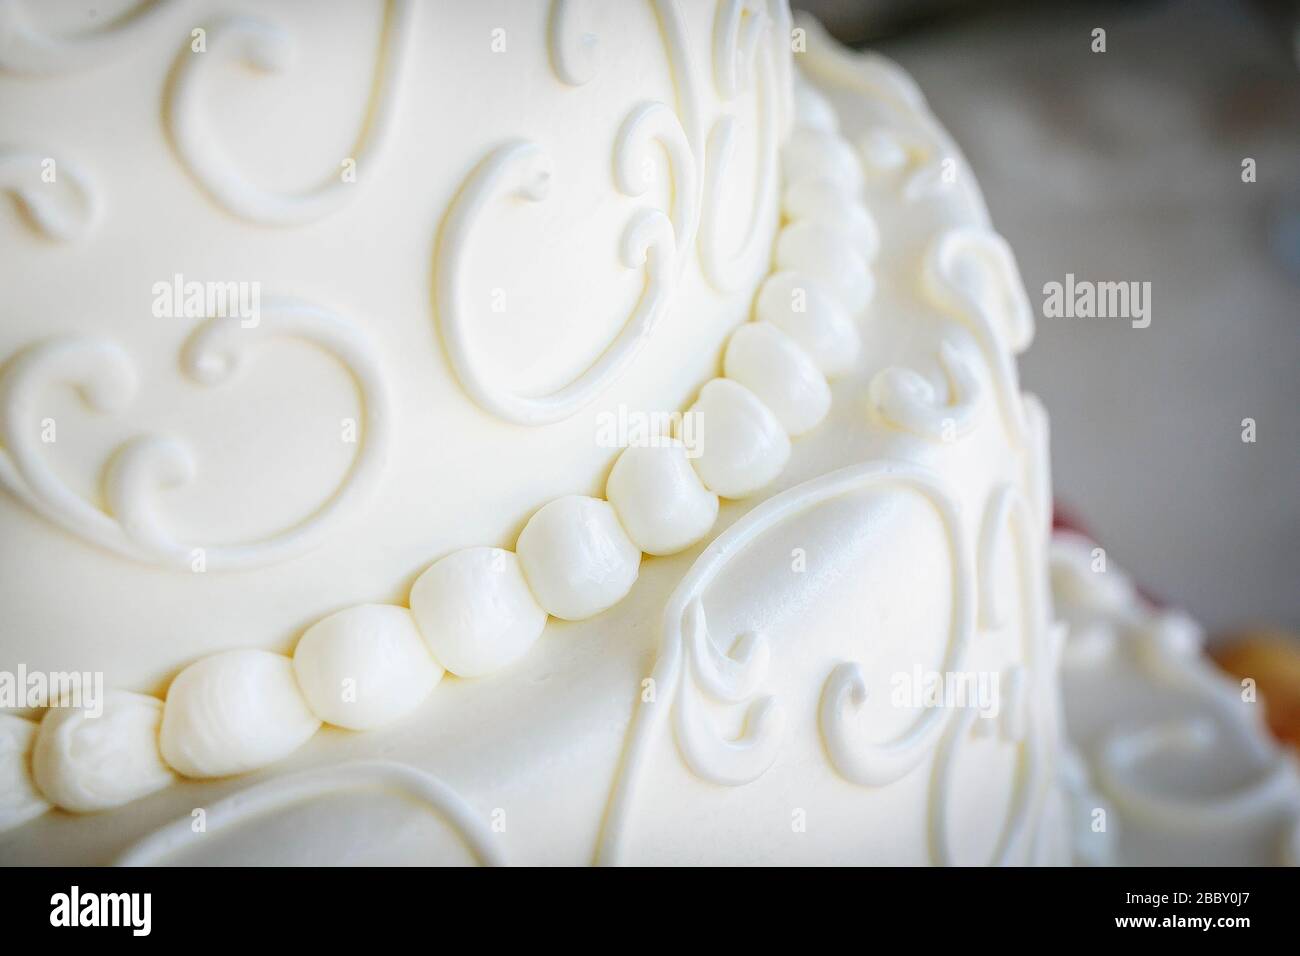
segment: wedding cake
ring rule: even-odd
[[[1018,384],[1015,359],[1033,337],[1032,311],[1008,245],[993,229],[972,173],[910,79],[885,58],[844,50],[779,0],[567,0],[246,4],[181,0],[112,5],[1,0],[0,13],[1,184],[14,201],[0,218],[5,296],[0,311],[0,660],[10,692],[0,716],[0,863],[1070,863],[1116,859],[1096,776],[1114,785],[1146,752],[1131,740],[1097,767],[1072,752],[1063,721],[1090,727],[1087,700],[1061,701],[1060,661],[1095,652],[1054,616],[1048,558],[1051,507],[1046,413]]]

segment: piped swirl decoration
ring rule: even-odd
[[[1029,695],[1050,683],[1056,670],[1056,655],[1047,644],[1049,637],[1049,602],[1041,569],[1043,565],[1043,529],[1037,524],[1025,498],[1014,484],[1006,483],[994,489],[986,506],[977,545],[978,623],[981,629],[1000,628],[1005,622],[1005,609],[996,600],[995,559],[1009,530],[1014,536],[1014,553],[1021,612],[1019,632],[1023,637],[1022,664],[1014,664],[1004,671],[999,685],[1002,698],[996,729],[998,738],[1017,747],[1017,762],[1011,802],[989,865],[1005,865],[1020,857],[1024,842],[1032,837],[1048,785],[1049,748],[1056,745],[1055,724],[1050,708],[1030,708]],[[989,732],[988,721],[977,721],[975,709],[965,708],[951,720],[937,756],[930,796],[930,834],[932,858],[938,865],[958,865],[958,861],[947,826],[947,800],[953,763],[972,733]],[[1025,718],[1032,712],[1035,716],[1031,724]]]
[[[471,309],[462,276],[473,240],[474,223],[490,203],[509,197],[540,203],[550,194],[553,171],[551,160],[535,143],[514,140],[493,150],[472,172],[446,214],[437,245],[435,291],[438,320],[449,359],[464,389],[479,406],[505,420],[533,426],[567,418],[602,392],[628,367],[648,337],[672,295],[676,249],[673,225],[660,210],[643,209],[634,214],[623,234],[619,257],[626,268],[646,267],[647,285],[627,321],[595,362],[570,383],[546,395],[524,396],[492,383],[477,363],[466,326]],[[663,116],[651,107],[640,112],[619,141],[627,148],[642,141],[650,123],[663,123]]]
[[[548,29],[548,50],[553,70],[564,84],[575,87],[585,85],[594,77],[599,65],[599,37],[584,28],[575,0],[552,0]]]
[[[743,634],[731,655],[722,653],[709,633],[700,598],[696,598],[687,609],[683,635],[686,646],[686,661],[682,692],[676,699],[674,731],[679,750],[685,762],[699,777],[724,786],[739,786],[760,778],[774,762],[783,733],[786,714],[771,695],[761,696],[748,705],[744,735],[739,740],[725,740],[712,725],[701,703],[701,694],[723,704],[743,704],[756,696],[766,675],[771,650],[759,634]]]
[[[671,220],[679,274],[689,251],[694,245],[699,213],[696,162],[685,133],[676,115],[663,103],[647,102],[639,105],[627,117],[616,136],[614,155],[615,180],[618,188],[625,196],[636,197],[643,195],[650,184],[643,178],[652,156],[651,145],[656,142],[667,156],[672,182]]]
[[[1051,562],[1055,603],[1072,624],[1065,649],[1070,681],[1094,676],[1112,682],[1117,669],[1141,697],[1135,706],[1117,698],[1112,715],[1091,731],[1091,738],[1082,745],[1100,792],[1112,802],[1126,823],[1181,835],[1181,839],[1251,840],[1277,848],[1271,863],[1297,865],[1291,844],[1300,821],[1300,771],[1271,738],[1257,703],[1244,700],[1239,686],[1205,658],[1200,628],[1183,614],[1147,606],[1123,571],[1113,567],[1100,571],[1092,564],[1094,543],[1074,533],[1059,533],[1052,539]],[[1213,786],[1192,793],[1177,791],[1142,772],[1153,762],[1167,768],[1186,767],[1189,775],[1201,776],[1225,763],[1235,769],[1216,772]]]
[[[876,373],[869,385],[868,398],[872,411],[883,423],[937,442],[952,441],[969,435],[976,427],[981,396],[979,381],[973,364],[954,341],[946,339],[940,343],[939,362],[948,383],[948,400],[941,402],[932,383],[918,372],[910,368],[890,367]]]
[[[106,25],[71,36],[55,36],[40,32],[29,20],[23,8],[25,0],[0,0],[0,69],[23,74],[49,74],[68,73],[88,69],[120,57],[130,51],[140,38],[170,8],[180,6],[179,0],[142,0],[133,8]]]
[[[700,255],[705,275],[715,288],[724,291],[736,288],[762,268],[768,250],[766,225],[773,220],[777,203],[778,117],[774,54],[771,44],[781,39],[769,39],[772,22],[759,0],[725,0],[718,8],[714,38],[714,78],[721,96],[730,102],[753,82],[757,85],[758,114],[759,166],[749,220],[738,248],[729,253],[721,249],[722,199],[736,152],[736,117],[728,113],[719,118],[710,131],[705,151],[704,209],[700,232]]]
[[[42,390],[53,383],[72,383],[92,410],[108,414],[125,411],[137,391],[137,369],[125,350],[108,340],[86,336],[58,338],[34,344],[18,354],[0,376],[0,484],[30,508],[82,538],[139,561],[177,568],[190,568],[200,550],[207,570],[243,569],[276,563],[309,551],[339,522],[363,507],[373,495],[387,461],[391,427],[387,386],[375,351],[368,338],[348,321],[307,303],[283,300],[264,302],[259,325],[247,329],[235,318],[211,318],[196,328],[182,348],[181,369],[197,383],[214,387],[233,383],[251,353],[273,340],[294,339],[310,343],[335,356],[355,380],[364,406],[360,445],[348,476],[332,497],[302,522],[257,541],[217,545],[177,540],[166,528],[152,503],[156,491],[190,482],[197,476],[197,464],[189,448],[173,438],[151,435],[130,439],[111,457],[103,473],[105,505],[102,509],[71,490],[45,461],[38,436]]]
[[[1134,781],[1135,771],[1155,761],[1203,759],[1221,745],[1233,746],[1220,726],[1210,719],[1189,718],[1149,723],[1139,727],[1116,730],[1102,742],[1096,764],[1098,782],[1103,792],[1128,814],[1149,825],[1201,833],[1209,831],[1231,832],[1233,828],[1254,822],[1265,824],[1278,817],[1300,819],[1300,792],[1294,767],[1282,760],[1262,771],[1258,778],[1224,794],[1211,797],[1189,798],[1173,792],[1161,793],[1147,789]]]
[[[1010,524],[1016,530],[1019,590],[1022,596],[1023,665],[1014,664],[1004,672],[1000,686],[1005,687],[997,729],[998,738],[1017,747],[1017,766],[1011,803],[989,864],[1002,865],[1020,857],[1038,819],[1048,784],[1045,774],[1048,749],[1054,739],[1050,720],[1040,715],[1030,727],[1024,716],[1030,712],[1027,694],[1048,682],[1055,663],[1043,644],[1047,636],[1047,599],[1042,585],[1040,531],[1023,497],[1012,484],[999,486],[990,497],[981,531],[977,563],[978,595],[972,583],[962,550],[953,555],[963,572],[954,604],[954,627],[959,619],[964,629],[950,641],[942,672],[959,672],[978,616],[980,628],[1001,625],[1001,608],[993,604],[992,563],[1004,529]],[[959,863],[947,824],[947,807],[951,796],[954,762],[971,735],[990,732],[986,721],[977,721],[977,710],[967,705],[955,713],[934,707],[898,740],[884,745],[857,740],[849,715],[866,703],[867,681],[858,664],[844,662],[834,667],[821,697],[820,726],[833,764],[843,777],[859,785],[877,787],[895,782],[935,752],[933,776],[929,791],[929,836],[931,859],[939,866]],[[951,503],[945,521],[960,533],[961,524]],[[932,499],[942,514],[943,499]]]
[[[726,568],[767,532],[802,515],[814,506],[865,489],[889,487],[920,495],[935,507],[945,527],[953,569],[952,620],[944,667],[959,668],[974,629],[974,584],[964,533],[953,496],[936,475],[910,462],[879,460],[841,469],[789,489],[758,505],[708,546],[675,589],[666,606],[660,656],[652,676],[660,698],[652,705],[643,704],[635,714],[598,849],[598,862],[617,863],[625,852],[637,794],[647,773],[652,748],[671,712],[677,748],[692,771],[704,779],[732,787],[758,780],[770,767],[780,750],[785,722],[779,701],[761,691],[772,651],[761,635],[742,636],[731,654],[724,654],[709,635],[702,606],[708,588]],[[943,728],[943,713],[931,709],[897,740],[884,745],[861,742],[844,713],[845,697],[852,684],[853,671],[842,666],[834,671],[822,699],[822,725],[832,762],[841,773],[864,782],[895,780],[934,750]],[[739,740],[724,740],[703,716],[704,694],[715,701],[748,706],[745,732]]]
[[[832,670],[823,688],[820,704],[820,726],[832,764],[844,779],[863,786],[884,786],[901,778],[934,751],[950,714],[941,708],[928,708],[900,737],[882,744],[865,740],[855,716],[866,700],[867,682],[859,664],[843,661]],[[955,572],[949,637],[940,671],[950,673],[961,671],[974,630],[974,585],[963,530],[952,495],[936,478],[917,469],[902,480],[886,472],[872,475],[875,483],[896,482],[921,494],[933,505],[944,523],[950,549],[949,560]]]
[[[1033,802],[1043,783],[1041,747],[1026,743],[1027,732],[1023,721],[999,720],[996,731],[999,739],[1016,746],[1018,751],[1014,789],[1006,819],[990,859],[977,861],[974,865],[1005,866],[1020,857],[1025,842],[1032,837]],[[958,860],[947,822],[947,805],[952,792],[952,768],[962,747],[982,726],[976,708],[965,707],[951,719],[937,754],[929,806],[931,853],[934,864],[944,866],[960,865],[968,861]],[[1007,711],[1023,713],[1025,689],[1022,672],[1013,671],[1003,675],[1003,683],[1011,685],[1013,700],[1002,702]]]
[[[468,804],[452,787],[433,775],[404,764],[388,761],[359,761],[275,778],[245,789],[214,803],[207,811],[207,832],[195,833],[189,814],[151,833],[128,849],[117,861],[117,866],[142,866],[162,863],[171,855],[263,815],[315,799],[358,790],[385,790],[402,794],[422,804],[450,825],[481,865],[498,866],[507,864],[498,836],[492,833],[485,817]]]
[[[167,107],[167,121],[175,149],[190,172],[215,200],[232,213],[253,222],[281,226],[302,225],[330,215],[355,199],[380,162],[392,138],[398,89],[414,31],[410,28],[415,6],[410,0],[388,0],[373,86],[362,131],[350,155],[357,167],[356,182],[347,182],[337,169],[344,156],[329,165],[335,172],[313,188],[289,194],[270,191],[247,179],[209,126],[202,94],[220,60],[235,59],[264,72],[282,72],[292,59],[292,38],[278,26],[252,17],[235,17],[222,21],[209,30],[207,52],[196,54],[188,46],[180,53],[173,72]]]
[[[81,238],[88,233],[98,219],[101,204],[98,193],[89,178],[72,163],[29,150],[0,152],[0,191],[11,193],[37,229],[48,238],[67,242]]]
[[[1000,408],[1015,447],[1023,447],[1028,429],[1013,356],[1027,348],[1034,332],[1032,314],[1013,255],[1006,241],[987,228],[953,227],[939,234],[932,242],[925,256],[924,275],[927,291],[938,306],[952,313],[974,333],[992,376]]]

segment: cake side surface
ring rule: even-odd
[[[531,590],[555,607],[531,651],[487,678],[446,677],[403,720],[362,734],[325,726],[281,758],[238,778],[180,782],[100,815],[50,812],[0,837],[0,855],[15,862],[61,859],[100,862],[820,862],[943,863],[1066,862],[1068,829],[1080,811],[1063,792],[1059,711],[1045,553],[1050,507],[1045,414],[1016,384],[1014,355],[1028,345],[1033,325],[1011,252],[991,228],[974,178],[906,75],[883,58],[841,51],[808,20],[790,35],[806,81],[794,88],[793,131],[783,152],[782,227],[770,249],[775,270],[752,297],[752,325],[778,327],[799,349],[767,331],[736,333],[747,349],[776,340],[776,352],[725,351],[722,386],[709,383],[710,407],[729,428],[705,442],[714,470],[691,465],[709,484],[740,486],[770,468],[756,493],[722,503],[704,535],[677,553],[643,558],[624,596],[593,616],[562,621],[549,593],[596,602],[600,594],[557,577]],[[819,310],[818,325],[800,321],[790,294],[821,289],[849,317],[851,336]],[[586,503],[561,508],[608,529],[608,513]],[[546,520],[531,537],[568,547],[571,540]],[[820,396],[802,361],[825,372],[829,401]],[[199,834],[191,824],[197,808],[210,825]],[[847,268],[819,272],[828,257]]]

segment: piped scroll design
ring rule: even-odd
[[[615,140],[614,163],[616,185],[625,196],[634,197],[642,196],[650,184],[644,178],[652,156],[651,145],[657,142],[667,157],[672,183],[671,217],[678,276],[695,239],[699,213],[696,163],[684,130],[676,115],[665,104],[658,102],[644,102],[633,109],[620,128]]]
[[[195,55],[188,46],[178,55],[167,105],[167,121],[173,143],[184,165],[209,194],[230,212],[253,222],[281,226],[302,225],[335,213],[358,196],[362,185],[371,179],[392,138],[398,90],[413,32],[411,26],[414,6],[411,0],[388,0],[367,115],[350,158],[356,162],[357,181],[346,182],[336,166],[331,177],[309,189],[295,193],[281,193],[265,189],[246,178],[210,127],[202,98],[203,88],[220,60],[236,59],[263,72],[281,72],[292,61],[292,38],[281,28],[264,20],[239,15],[223,21],[208,31],[208,52]]]
[[[974,334],[992,375],[1000,409],[1014,445],[1020,449],[1027,438],[1028,427],[1013,357],[1028,347],[1033,334],[1033,319],[1013,255],[1005,240],[989,229],[977,227],[954,227],[941,232],[931,243],[925,255],[923,274],[926,290],[937,306],[957,316]]]
[[[951,441],[969,435],[976,427],[982,398],[979,380],[973,364],[956,342],[946,338],[940,343],[939,362],[947,380],[949,397],[946,402],[940,400],[931,382],[914,369],[899,367],[885,368],[875,374],[868,387],[868,401],[875,415],[883,422],[935,442]]]
[[[721,248],[722,200],[736,150],[736,117],[728,112],[715,122],[709,134],[705,152],[704,205],[699,240],[701,263],[709,283],[722,292],[735,289],[764,265],[764,257],[769,254],[765,225],[775,221],[777,197],[778,95],[776,89],[776,55],[772,46],[781,38],[771,39],[772,19],[764,10],[762,0],[727,0],[718,7],[714,35],[714,77],[719,93],[727,102],[735,98],[752,83],[757,85],[759,165],[750,217],[738,249],[727,253]]]
[[[1050,706],[1030,707],[1032,695],[1053,684],[1058,656],[1048,642],[1054,639],[1049,624],[1049,603],[1043,574],[1043,532],[1020,489],[1008,482],[995,488],[986,505],[977,545],[978,615],[980,628],[998,628],[1005,623],[1006,611],[996,599],[995,560],[1006,534],[1013,533],[1021,613],[1020,632],[1024,638],[1023,663],[1013,665],[1003,672],[1001,711],[996,727],[1000,740],[1017,745],[1017,765],[1011,803],[989,865],[1005,865],[1020,857],[1022,847],[1033,837],[1050,784],[1048,755],[1058,739],[1053,710]],[[956,865],[957,861],[947,826],[947,795],[951,788],[952,765],[970,734],[991,731],[990,721],[976,721],[976,711],[966,707],[954,718],[939,748],[930,795],[930,837],[932,858],[937,865]]]
[[[49,238],[62,241],[74,241],[86,235],[98,219],[101,203],[91,180],[72,163],[33,150],[0,152],[0,190],[11,193],[37,229]]]
[[[544,201],[549,194],[553,175],[551,159],[534,143],[516,140],[496,148],[474,169],[447,212],[437,244],[435,290],[438,321],[448,356],[463,388],[479,406],[508,421],[532,426],[564,419],[595,398],[625,370],[647,340],[673,293],[676,252],[673,223],[657,208],[636,211],[622,235],[620,258],[625,268],[645,267],[647,282],[637,304],[619,332],[593,364],[565,386],[545,395],[525,396],[491,382],[476,360],[466,327],[471,302],[462,282],[476,222],[491,203],[510,197],[532,202]],[[644,145],[654,126],[662,131],[666,118],[652,106],[634,113],[619,139],[618,165],[632,167],[627,153]]]
[[[599,38],[582,25],[574,0],[553,0],[548,23],[548,50],[553,70],[563,83],[570,86],[583,86],[593,78],[599,66]]]
[[[31,345],[8,362],[0,377],[0,484],[24,504],[81,538],[142,562],[188,569],[201,549],[208,570],[240,569],[268,565],[297,556],[319,544],[336,523],[365,506],[374,494],[387,460],[391,426],[388,391],[377,355],[368,339],[353,324],[312,305],[294,301],[264,302],[259,325],[244,329],[237,318],[213,318],[200,325],[182,346],[181,367],[187,377],[204,386],[218,386],[232,382],[252,351],[270,341],[285,338],[310,342],[336,357],[355,379],[364,406],[361,443],[347,478],[328,501],[302,522],[258,541],[208,546],[176,540],[166,529],[152,502],[157,491],[193,481],[198,467],[189,449],[176,439],[157,435],[138,436],[121,445],[107,463],[103,475],[105,506],[102,510],[70,489],[44,461],[37,432],[42,389],[52,384],[72,383],[92,409],[105,413],[119,413],[133,401],[138,383],[135,365],[123,348],[108,340],[86,336],[56,338]]]
[[[161,827],[134,844],[115,863],[119,866],[140,866],[160,863],[175,852],[195,846],[198,842],[276,810],[291,807],[319,797],[369,788],[391,789],[420,802],[444,819],[483,866],[504,866],[507,861],[498,836],[493,834],[485,819],[450,786],[433,775],[404,764],[388,761],[358,761],[270,779],[230,795],[207,808],[207,830],[196,834],[189,814]]]
[[[1129,623],[1127,648],[1149,674],[1166,686],[1180,690],[1198,702],[1195,716],[1124,724],[1110,731],[1096,748],[1095,771],[1100,790],[1125,814],[1148,824],[1207,835],[1279,823],[1283,828],[1300,825],[1300,776],[1293,761],[1280,759],[1263,723],[1259,707],[1243,703],[1237,686],[1207,662],[1200,648],[1200,634],[1193,623],[1177,614],[1165,612]],[[1210,797],[1192,797],[1151,788],[1138,782],[1136,770],[1163,756],[1166,761],[1212,760],[1214,751],[1225,747],[1248,754],[1260,773],[1228,792]],[[1279,854],[1286,857],[1286,835],[1280,839]]]
[[[731,655],[722,654],[709,634],[700,598],[696,598],[687,609],[684,636],[688,649],[686,671],[674,711],[676,740],[684,760],[699,777],[726,786],[739,786],[760,778],[774,762],[786,719],[783,711],[772,695],[763,696],[751,703],[746,716],[746,731],[740,740],[724,740],[711,725],[705,712],[701,695],[726,704],[742,704],[755,696],[765,678],[771,651],[760,634],[743,634]]]
[[[1294,766],[1284,760],[1274,760],[1257,778],[1225,794],[1212,797],[1190,798],[1174,793],[1157,793],[1134,782],[1134,771],[1165,755],[1184,760],[1192,756],[1209,754],[1224,741],[1224,730],[1215,720],[1191,717],[1116,730],[1106,737],[1097,752],[1096,775],[1101,790],[1127,815],[1146,824],[1200,833],[1225,832],[1282,817],[1300,822],[1300,795]]]
[[[883,786],[897,781],[921,763],[936,748],[950,713],[942,708],[928,708],[900,737],[882,744],[865,739],[855,718],[866,701],[867,683],[859,663],[841,662],[830,672],[821,694],[819,723],[832,766],[846,779],[862,786]],[[915,489],[928,499],[942,518],[948,537],[954,580],[949,639],[940,671],[948,673],[961,671],[974,630],[974,604],[973,579],[961,524],[953,499],[934,478],[913,478]]]
[[[1043,783],[1044,750],[1037,742],[1040,736],[1029,732],[1024,717],[1027,706],[1024,673],[1018,666],[1003,673],[1001,683],[1011,688],[1003,703],[1004,715],[993,728],[989,719],[979,719],[976,708],[965,707],[952,719],[938,749],[929,801],[929,824],[932,861],[937,865],[950,866],[959,864],[947,823],[948,796],[953,791],[952,768],[963,746],[973,735],[996,733],[1000,740],[1015,745],[1018,751],[1014,788],[1007,816],[990,859],[976,865],[1006,866],[1018,859],[1026,842],[1034,836],[1032,824],[1035,795]]]
[[[1001,609],[991,604],[993,559],[1005,528],[1012,527],[1016,531],[1019,587],[1022,595],[1024,662],[1007,668],[1000,683],[1007,688],[997,729],[1000,739],[1018,746],[1015,784],[1010,806],[990,863],[1001,865],[1016,859],[1035,828],[1048,787],[1045,770],[1054,730],[1045,708],[1033,708],[1034,722],[1027,721],[1032,695],[1049,681],[1054,663],[1044,644],[1047,633],[1047,599],[1039,573],[1042,551],[1039,530],[1021,493],[1008,483],[995,490],[988,503],[981,531],[977,567],[980,626],[989,627],[1000,623]],[[880,744],[862,740],[850,715],[865,703],[867,684],[859,665],[845,661],[834,668],[822,692],[820,718],[823,736],[834,766],[848,781],[877,788],[898,781],[933,752],[936,756],[928,796],[929,842],[932,861],[939,866],[957,863],[947,826],[947,809],[955,760],[971,734],[991,732],[987,721],[977,721],[977,709],[967,706],[954,712],[933,707],[895,742]],[[965,587],[959,581],[953,619],[966,621],[966,628],[949,645],[943,672],[960,672],[974,625],[976,595],[967,575]]]
[[[141,35],[169,9],[180,5],[179,0],[144,0],[110,23],[69,36],[56,36],[42,33],[29,21],[23,9],[23,0],[0,0],[0,70],[27,74],[54,74],[81,71],[118,58],[130,51]]]
[[[914,203],[930,197],[942,195],[956,182],[959,175],[957,164],[962,160],[954,151],[950,153],[943,148],[947,137],[939,137],[938,145],[925,141],[920,135],[885,125],[869,127],[859,138],[859,150],[865,169],[877,175],[901,175],[901,195],[906,202]]]
[[[713,68],[714,80],[720,96],[728,100],[733,99],[747,88],[752,81],[760,45],[771,24],[764,8],[764,0],[724,0],[717,7],[713,39]]]
[[[954,579],[951,626],[945,666],[959,667],[974,629],[974,585],[967,545],[954,498],[942,481],[927,469],[904,461],[879,460],[834,471],[778,494],[758,506],[718,537],[700,556],[670,597],[664,613],[664,636],[652,679],[660,694],[655,702],[642,704],[635,716],[597,850],[597,862],[618,863],[625,850],[635,797],[647,769],[654,741],[662,736],[665,722],[672,713],[677,747],[689,769],[708,781],[736,787],[760,778],[779,753],[785,722],[780,703],[762,691],[771,650],[762,636],[743,636],[730,656],[721,653],[708,634],[701,603],[708,588],[726,568],[770,529],[794,520],[814,506],[859,491],[888,486],[921,495],[936,508],[947,532]],[[881,780],[895,779],[936,746],[942,726],[941,714],[931,710],[896,742],[858,748],[837,707],[823,704],[823,726],[835,739],[827,744],[837,769]],[[719,702],[749,705],[746,730],[740,741],[723,741],[703,720],[701,691]]]
[[[449,360],[463,388],[479,406],[510,423],[540,425],[566,419],[594,399],[625,372],[649,337],[670,302],[699,229],[702,190],[699,173],[699,103],[681,13],[674,0],[654,0],[678,100],[676,113],[662,102],[637,103],[616,134],[613,161],[615,185],[623,195],[636,198],[648,191],[644,171],[652,167],[656,144],[666,157],[672,185],[669,215],[657,209],[640,209],[632,215],[621,240],[620,260],[627,269],[645,268],[646,285],[631,314],[594,363],[570,382],[547,394],[525,395],[491,382],[475,355],[467,328],[471,301],[462,284],[476,221],[491,203],[508,198],[540,203],[549,196],[555,170],[549,156],[535,143],[517,139],[492,150],[470,174],[446,213],[437,242],[435,289],[437,319]],[[581,86],[594,75],[595,36],[581,31],[571,1],[556,0],[549,15],[548,42],[552,65],[564,83]]]

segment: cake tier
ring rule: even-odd
[[[743,482],[779,458],[776,475],[751,497],[723,502],[703,541],[675,554],[644,558],[626,596],[599,614],[570,622],[552,616],[532,649],[510,666],[476,680],[449,676],[405,719],[362,734],[326,726],[281,761],[234,780],[182,781],[98,816],[48,812],[0,837],[0,856],[14,862],[708,862],[1065,862],[1068,831],[1082,812],[1057,785],[1061,739],[1045,557],[1050,508],[1045,415],[1017,385],[1013,355],[1029,342],[1033,324],[1012,256],[993,231],[969,169],[904,74],[881,57],[846,54],[805,21],[792,34],[798,63],[813,85],[797,89],[796,130],[786,151],[785,221],[772,255],[786,271],[809,255],[860,256],[875,232],[849,201],[828,205],[800,183],[808,164],[833,174],[842,155],[879,230],[871,302],[851,313],[853,350],[819,350],[815,335],[800,338],[810,361],[835,370],[822,416],[809,413],[815,390],[776,390],[747,406],[733,384],[761,363],[727,348],[726,378],[706,386],[711,409],[758,408],[771,415],[787,443],[706,430],[706,456],[721,447],[752,451],[750,468],[695,468],[708,483]],[[744,348],[755,348],[767,315],[789,291],[778,274],[759,291]],[[809,379],[751,376],[754,388]],[[530,580],[565,589],[523,562]]]
[[[1294,757],[1273,740],[1263,720],[1264,701],[1257,696],[1252,680],[1238,683],[1213,665],[1203,651],[1204,633],[1182,612],[1154,607],[1141,597],[1123,570],[1112,565],[1104,549],[1075,533],[1056,534],[1050,548],[1055,605],[1068,629],[1061,670],[1068,738],[1078,757],[1070,757],[1066,777],[1076,783],[1090,779],[1097,795],[1077,802],[1088,812],[1075,829],[1076,857],[1089,863],[1178,866],[1300,865],[1300,771]]]

